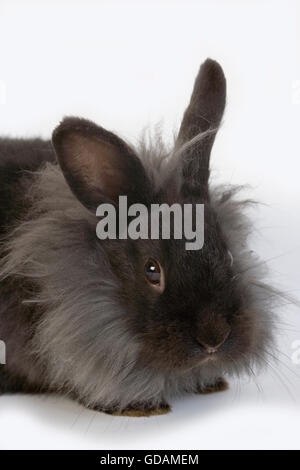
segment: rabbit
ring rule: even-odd
[[[0,338],[6,345],[6,364],[0,365],[0,393],[57,393],[71,398],[88,408],[114,415],[131,416],[148,416],[164,414],[171,410],[170,400],[188,393],[208,393],[228,388],[227,378],[262,367],[274,341],[274,311],[264,279],[265,273],[255,253],[248,247],[252,224],[247,211],[249,200],[244,201],[237,197],[240,188],[231,185],[213,186],[210,181],[210,153],[225,110],[226,82],[221,65],[208,58],[201,66],[174,145],[170,149],[160,138],[144,139],[134,147],[113,133],[83,118],[66,117],[53,132],[52,140],[3,138],[0,142],[0,229],[1,240],[0,281]],[[204,204],[204,245],[200,250],[186,251],[183,239],[99,239],[96,235],[97,218],[96,211],[99,204],[110,203],[117,209],[120,195],[126,195],[130,204],[141,203],[148,207],[153,203]]]

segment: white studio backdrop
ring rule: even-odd
[[[38,135],[47,138],[64,115],[76,115],[91,119],[134,143],[146,126],[153,130],[159,122],[166,140],[170,140],[179,123],[190,96],[194,79],[200,64],[208,57],[218,60],[224,69],[228,84],[228,100],[224,121],[212,152],[213,181],[252,185],[248,195],[264,203],[253,214],[256,229],[252,242],[253,247],[268,263],[274,283],[299,298],[300,274],[300,210],[300,137],[300,4],[296,1],[262,0],[135,1],[66,1],[0,0],[0,134],[24,137]],[[288,304],[280,313],[279,336],[280,363],[261,373],[255,380],[245,378],[231,380],[231,390],[216,395],[186,397],[173,403],[173,414],[146,419],[116,418],[86,410],[75,403],[55,397],[37,396],[5,396],[0,398],[0,448],[107,448],[185,449],[216,448],[299,448],[300,394],[300,366],[295,359],[294,341],[300,340],[300,308]]]

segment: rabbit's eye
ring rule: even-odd
[[[150,259],[146,262],[145,267],[145,274],[147,281],[161,292],[163,291],[164,287],[164,274],[159,262],[153,259]]]
[[[147,279],[150,283],[155,284],[159,284],[160,282],[161,276],[161,272],[159,264],[154,260],[150,259],[152,260],[148,260],[145,266],[145,270]]]

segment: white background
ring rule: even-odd
[[[189,96],[200,63],[209,56],[222,63],[228,82],[228,102],[224,122],[214,148],[212,160],[214,181],[248,184],[253,186],[251,196],[265,203],[254,215],[257,230],[251,244],[268,262],[274,283],[297,297],[299,290],[300,239],[299,189],[300,157],[299,127],[300,121],[300,10],[298,1],[220,1],[86,1],[32,1],[0,0],[0,133],[15,136],[41,135],[47,138],[63,116],[73,114],[89,118],[135,142],[144,126],[152,126],[161,121],[167,140],[178,125]],[[232,380],[230,391],[208,396],[189,396],[173,403],[173,414],[145,419],[111,417],[86,410],[75,403],[57,397],[35,396],[4,396],[0,398],[0,448],[108,448],[186,449],[217,448],[299,448],[300,398],[300,366],[292,362],[292,342],[300,338],[300,308],[287,305],[280,313],[282,323],[278,324],[280,363],[271,367],[256,378],[256,384],[250,379]]]

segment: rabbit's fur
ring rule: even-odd
[[[267,350],[271,347],[274,317],[268,289],[262,282],[263,273],[257,259],[246,246],[251,225],[245,211],[249,201],[239,201],[237,197],[238,187],[209,187],[209,155],[225,104],[225,80],[220,65],[209,59],[200,68],[190,104],[185,114],[174,149],[167,151],[160,139],[148,144],[143,142],[134,150],[114,135],[88,121],[68,117],[54,132],[53,143],[37,140],[28,141],[3,139],[0,143],[0,212],[2,242],[1,267],[0,339],[6,342],[8,364],[0,366],[0,391],[52,391],[71,396],[87,406],[112,413],[143,415],[168,411],[168,399],[186,392],[196,392],[220,388],[220,377],[246,371],[252,373],[254,366],[262,364]],[[186,252],[180,240],[97,240],[95,208],[99,202],[112,200],[121,194],[127,194],[130,202],[142,202],[147,205],[153,202],[205,203],[205,241],[203,249],[196,252]],[[158,297],[142,276],[142,260],[147,256],[155,256],[166,269],[166,290]],[[230,333],[214,360],[210,360],[200,345],[222,342],[225,329],[230,329]],[[232,267],[227,255],[229,249],[235,261]],[[105,171],[112,164],[113,180]]]

